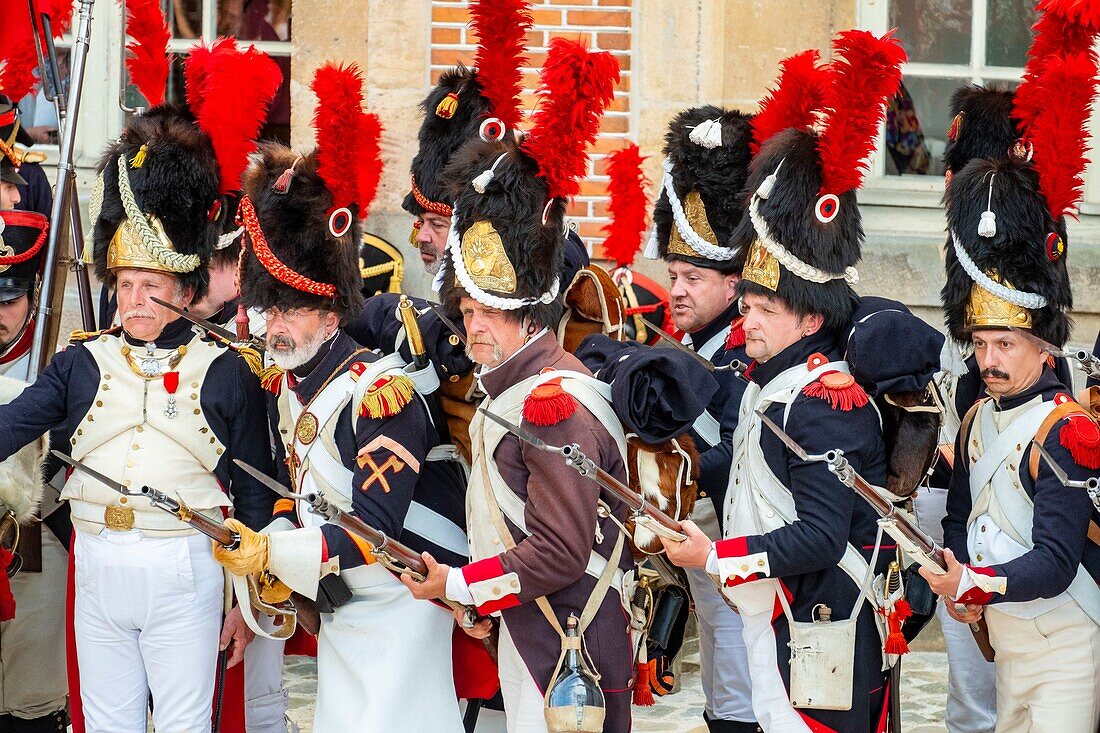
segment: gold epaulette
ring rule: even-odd
[[[358,416],[377,419],[392,417],[400,412],[412,399],[415,389],[412,379],[402,374],[384,374],[367,387],[358,407]],[[368,366],[361,362],[357,362],[350,367],[354,380],[358,378]]]
[[[79,343],[95,339],[102,335],[115,335],[121,332],[122,328],[121,325],[118,325],[97,331],[88,331],[76,330],[72,331],[68,339],[70,344]]]

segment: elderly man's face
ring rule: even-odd
[[[321,346],[339,328],[339,318],[335,313],[315,308],[302,308],[288,309],[270,308],[263,313],[266,324],[266,340],[268,352],[277,366],[285,370],[293,370],[310,361],[318,352]]]
[[[484,366],[493,367],[500,365],[518,351],[526,343],[529,328],[524,323],[517,321],[514,315],[505,311],[487,307],[468,297],[463,297],[460,302],[460,307],[466,329],[468,343],[467,354],[473,361]]]
[[[441,267],[451,223],[450,218],[431,213],[426,211],[418,217],[420,225],[416,232],[415,242],[426,271],[430,274],[435,275]]]
[[[116,272],[117,284],[118,312],[123,329],[133,338],[143,341],[154,341],[161,333],[166,325],[178,318],[176,314],[156,304],[151,298],[156,297],[180,308],[185,308],[192,302],[193,290],[189,287],[183,287],[175,276],[165,273],[129,268]]]

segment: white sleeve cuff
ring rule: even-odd
[[[712,542],[711,548],[706,560],[705,567],[705,572],[711,575],[719,575],[719,564],[717,552]]]
[[[466,605],[472,605],[474,600],[462,573],[462,569],[453,567],[449,569],[446,584],[446,597],[451,600]]]
[[[744,580],[758,574],[767,578],[770,574],[770,567],[766,551],[739,557],[717,558],[716,552],[712,550],[717,568],[716,574],[724,583],[733,578]]]
[[[969,567],[965,567],[954,598],[956,600],[960,598],[971,589],[976,588],[984,592],[1004,595],[1007,590],[1007,576],[991,576],[976,572]]]
[[[320,527],[294,529],[290,531],[280,531],[269,534],[269,555],[268,570],[292,589],[312,600],[316,600],[319,580],[321,572],[321,560],[323,540]]]

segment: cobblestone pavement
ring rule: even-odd
[[[943,708],[946,698],[946,655],[942,650],[942,642],[936,639],[936,629],[929,629],[930,640],[922,640],[904,660],[904,682],[902,690],[903,722],[904,733],[946,733],[943,724]],[[681,692],[657,700],[657,705],[645,708],[634,707],[634,731],[641,733],[707,733],[701,719],[704,702],[700,685],[697,652],[688,652],[683,662]],[[287,658],[286,671],[291,700],[290,718],[300,726],[301,733],[310,733],[316,684],[316,671],[313,658]]]

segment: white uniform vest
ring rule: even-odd
[[[99,385],[92,404],[71,438],[71,457],[135,490],[146,484],[183,501],[198,512],[221,518],[220,507],[231,506],[231,500],[212,473],[225,449],[209,425],[201,405],[200,390],[213,361],[224,352],[214,344],[196,337],[187,344],[187,351],[178,364],[179,382],[175,397],[177,415],[171,419],[164,414],[170,398],[162,379],[146,380],[132,372],[122,351],[121,338],[103,335],[83,344],[99,366]],[[135,511],[134,528],[161,534],[193,534],[193,530],[165,512],[154,508],[142,497],[126,497],[75,469],[63,488],[62,497],[70,500],[74,527],[96,534],[104,527],[104,509],[108,506],[128,506]],[[165,356],[170,350],[156,349],[154,355]]]
[[[968,444],[972,509],[968,522],[968,549],[970,560],[975,566],[982,567],[1007,563],[1033,549],[1032,532],[1034,513],[1034,502],[1020,483],[1019,468],[1027,462],[1032,440],[1042,423],[1057,406],[1054,402],[1037,397],[1024,405],[1001,412],[995,411],[992,399],[983,402],[974,418]],[[1068,590],[1052,598],[1042,598],[1025,602],[996,603],[997,610],[1019,618],[1030,619],[1075,601],[1095,623],[1100,624],[1100,589],[1084,567],[1078,564],[1077,573]]]

